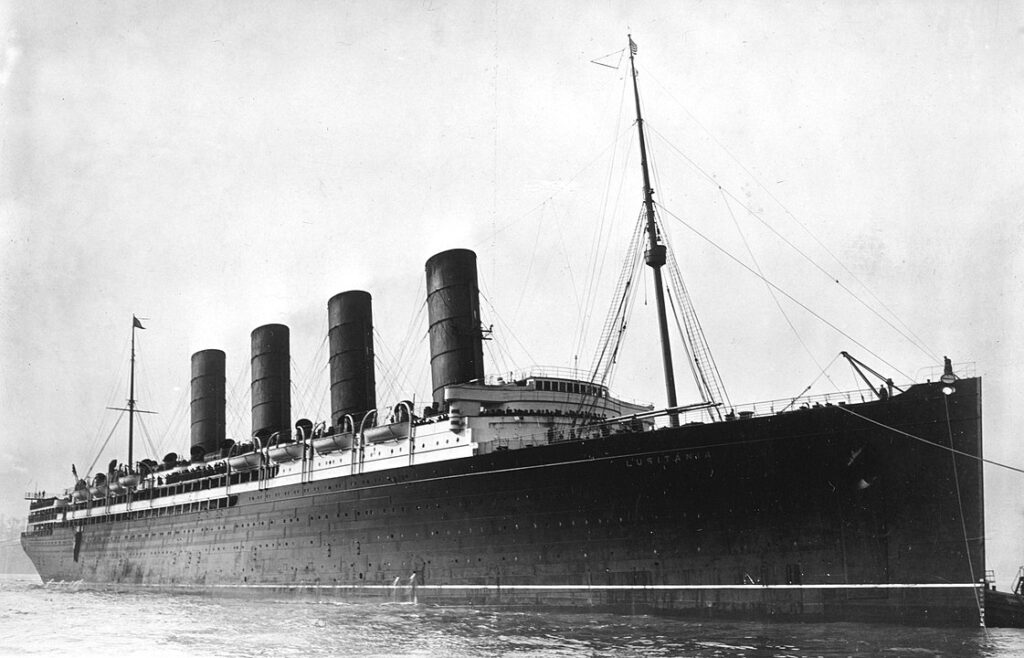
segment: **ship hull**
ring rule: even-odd
[[[140,519],[57,525],[49,534],[24,534],[22,543],[44,581],[82,581],[99,585],[321,596],[415,599],[421,603],[594,608],[622,612],[727,617],[977,625],[982,615],[977,582],[985,574],[980,380],[958,381],[956,394],[944,397],[938,385],[921,385],[889,400],[841,407],[830,406],[713,424],[695,425],[491,453],[453,460],[239,493],[219,508]]]

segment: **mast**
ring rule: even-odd
[[[667,404],[669,409],[677,407],[676,391],[665,305],[664,287],[662,280],[661,269],[666,261],[666,246],[660,243],[658,237],[653,198],[647,161],[645,138],[638,91],[637,78],[634,60],[637,49],[636,45],[628,34],[632,78],[639,138],[644,190],[644,203],[646,211],[646,230],[648,238],[648,248],[645,255],[646,264],[653,269],[657,313],[658,317]],[[674,413],[669,416],[670,424],[675,427],[678,423],[678,416]]]
[[[134,416],[136,402],[134,398],[135,360],[135,329],[144,329],[139,320],[133,314],[133,320],[131,340],[130,367],[130,389],[128,403],[129,422],[128,445],[128,465],[129,469],[134,469],[133,450]]]

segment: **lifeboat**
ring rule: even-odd
[[[83,502],[88,499],[89,492],[87,488],[83,488],[81,489],[77,489],[73,492],[72,497],[75,502]]]
[[[268,448],[268,456],[271,461],[275,463],[284,463],[298,460],[302,458],[305,446],[304,443],[294,442],[288,443],[281,443]]]
[[[398,440],[408,438],[409,434],[409,424],[406,420],[381,426],[368,428],[363,431],[364,439],[369,443],[379,443],[391,440]]]
[[[141,483],[141,476],[136,473],[129,473],[119,477],[118,482],[121,486],[127,489],[135,489]]]
[[[106,496],[107,492],[107,486],[104,482],[103,484],[95,485],[89,487],[89,492],[92,497],[97,498],[102,498]]]
[[[125,492],[126,488],[121,483],[119,478],[114,477],[109,479],[107,485],[109,492],[113,495],[118,495]]]
[[[54,506],[58,509],[66,509],[69,505],[69,500],[66,498],[57,498],[54,503]]]
[[[409,438],[411,432],[412,402],[404,401],[395,405],[389,418],[390,423],[362,429],[362,435],[365,442],[373,444]],[[376,412],[372,412],[363,418],[363,427],[371,417],[376,418]]]
[[[256,469],[261,465],[262,457],[261,453],[257,451],[249,452],[228,457],[228,461],[230,468],[234,471],[248,471]]]
[[[314,450],[321,455],[341,450],[346,450],[351,448],[353,443],[354,432],[340,432],[313,438],[312,443]]]

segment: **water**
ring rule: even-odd
[[[540,657],[587,656],[809,657],[814,656],[1024,656],[1024,629],[922,629],[863,624],[776,624],[741,622],[700,622],[652,617],[581,613],[561,614],[391,603],[371,604],[320,603],[157,593],[112,593],[65,586],[43,586],[35,576],[0,577],[0,656],[53,656],[114,655],[243,657],[248,656],[536,656]]]

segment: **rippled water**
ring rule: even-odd
[[[916,629],[864,624],[783,624],[687,621],[654,617],[579,613],[561,614],[422,605],[282,601],[148,592],[120,594],[65,586],[43,586],[34,576],[0,578],[0,656],[71,656],[94,655],[199,656],[650,656],[1019,656],[1024,655],[1024,630],[1013,629]]]

